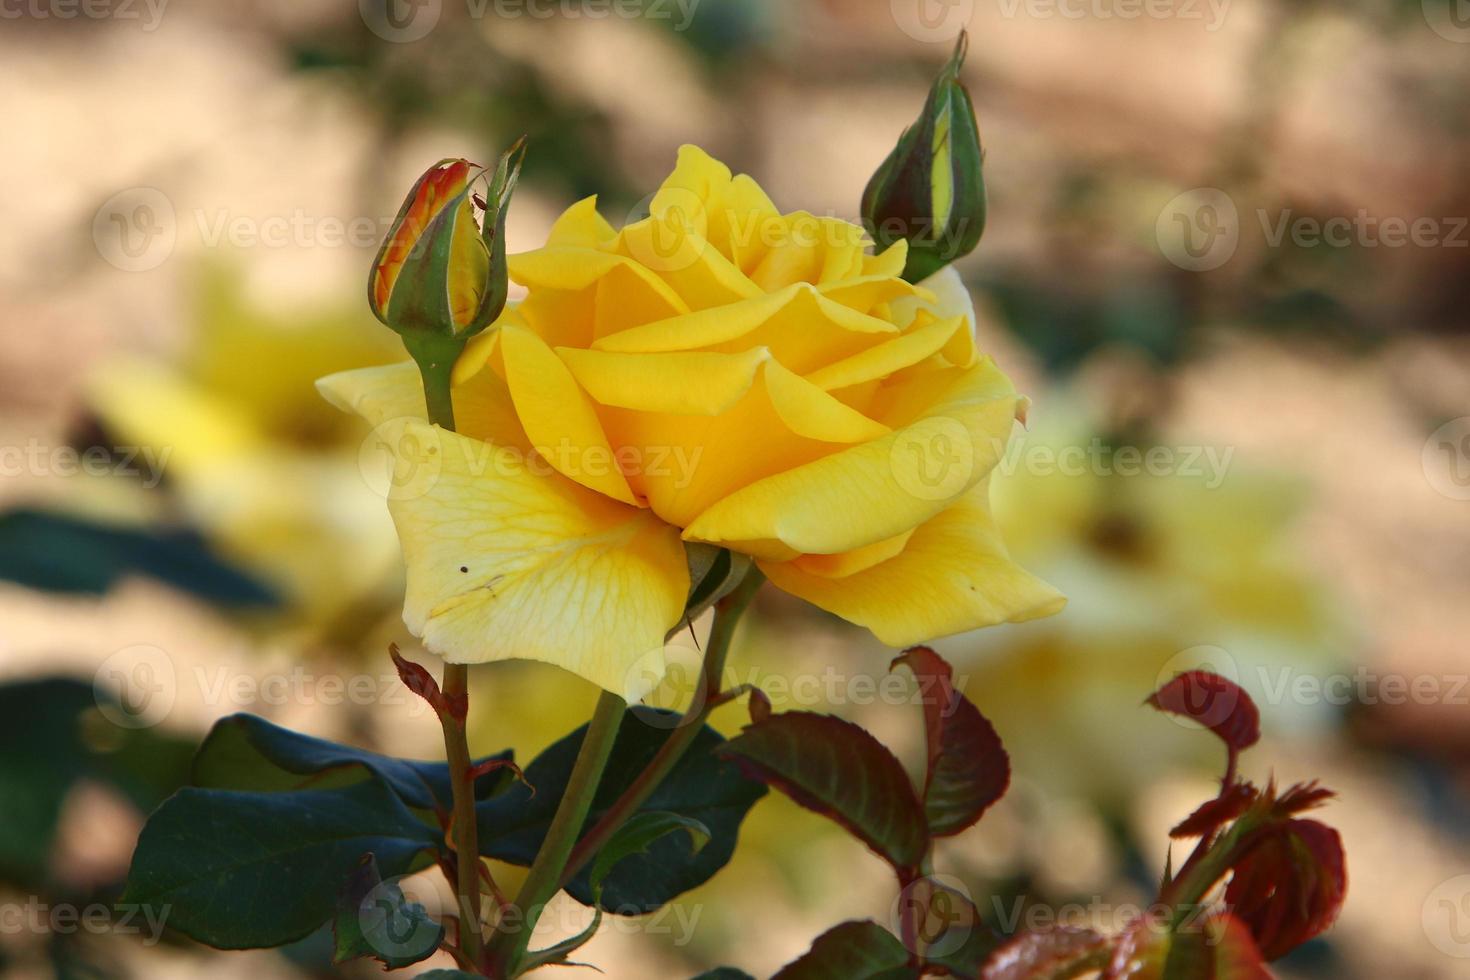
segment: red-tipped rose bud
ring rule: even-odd
[[[493,322],[503,308],[508,290],[503,234],[506,210],[518,176],[523,149],[520,141],[503,156],[494,175],[463,159],[446,159],[428,170],[413,186],[377,256],[369,280],[368,301],[376,317],[406,338],[411,350],[431,338],[467,339]],[[486,184],[483,201],[473,193],[477,183]],[[484,209],[483,219],[477,221],[477,204]]]

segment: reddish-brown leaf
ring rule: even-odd
[[[1258,798],[1260,792],[1249,782],[1237,782],[1224,789],[1219,796],[1203,804],[1169,832],[1172,838],[1207,837],[1225,824],[1236,819],[1248,809]]]
[[[979,976],[979,980],[1047,980],[1059,976],[1070,976],[1089,958],[1098,955],[1108,947],[1110,941],[1092,930],[1058,926],[1051,929],[1023,933],[1009,941],[991,954]]]
[[[1161,687],[1147,699],[1147,703],[1160,710],[1189,718],[1210,729],[1236,753],[1256,743],[1260,738],[1259,712],[1249,695],[1234,682],[1208,671],[1195,670],[1179,674]]]
[[[1294,819],[1281,821],[1260,829],[1242,857],[1234,862],[1232,875],[1224,899],[1233,912],[1250,930],[1266,958],[1273,961],[1329,928],[1337,917],[1345,897],[1346,885],[1345,854],[1337,831],[1315,820]]]
[[[1009,758],[994,728],[971,702],[952,686],[952,667],[929,647],[914,647],[893,660],[893,665],[906,664],[918,680],[925,717],[927,744],[927,770],[922,798],[930,831],[935,836],[952,836],[972,826],[1007,791],[1010,775]]]
[[[800,805],[837,821],[895,867],[901,878],[912,877],[929,848],[923,807],[899,760],[862,727],[832,716],[803,712],[784,712],[746,726],[742,734],[717,747],[717,754],[734,760],[748,776],[776,787]]]
[[[1231,915],[1221,914],[1203,920],[1186,922],[1172,934],[1155,918],[1143,918],[1134,923],[1119,940],[1110,963],[1102,975],[1102,980],[1272,980],[1249,930]]]

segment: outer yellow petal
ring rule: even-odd
[[[426,411],[421,379],[414,362],[402,362],[397,364],[342,372],[317,380],[317,389],[327,401],[340,409],[358,415],[375,428],[399,419],[425,419]],[[452,391],[457,429],[474,438],[493,441],[500,445],[530,448],[504,382],[492,372],[482,371],[463,384],[457,384]]]
[[[681,616],[689,585],[685,555],[677,532],[647,511],[617,503],[540,467],[538,459],[415,421],[404,421],[398,437],[387,441],[400,452],[398,470],[415,475],[392,494],[389,504],[408,565],[404,621],[429,649],[453,663],[472,663],[517,658],[554,663],[632,701],[643,697],[661,678],[663,638]]]
[[[521,423],[532,444],[553,467],[572,480],[615,499],[631,504],[637,501],[617,465],[617,459],[592,403],[558,355],[531,331],[510,324],[500,330],[500,348],[505,361],[505,374]]]
[[[1016,564],[1009,557],[988,507],[988,479],[971,489],[960,500],[915,530],[900,554],[845,577],[831,577],[802,569],[800,562],[760,562],[760,567],[776,586],[869,629],[885,644],[902,647],[997,623],[1021,621],[1057,613],[1066,601],[1057,591]]]
[[[788,556],[793,553],[833,554],[848,551],[900,534],[937,515],[987,475],[1001,456],[1013,427],[1018,398],[1008,379],[987,359],[973,368],[937,371],[896,393],[880,392],[886,414],[873,416],[897,429],[892,433],[755,482],[713,504],[686,526],[685,539],[730,545],[763,557]]]

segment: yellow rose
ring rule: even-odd
[[[524,658],[556,663],[632,701],[660,679],[664,635],[680,622],[690,584],[683,541],[710,543],[751,555],[774,585],[866,627],[891,646],[1057,611],[1063,598],[1009,559],[990,513],[988,475],[1002,455],[1023,400],[991,360],[976,353],[970,299],[951,269],[916,287],[899,278],[907,256],[902,242],[875,257],[860,226],[803,212],[781,214],[755,182],[688,146],[643,219],[616,232],[585,199],[559,217],[544,248],[510,257],[510,276],[529,292],[466,350],[454,370],[455,433],[424,422],[422,385],[413,364],[340,373],[318,383],[328,400],[367,419],[396,457],[390,505],[407,560],[406,622],[430,650],[455,663]]]

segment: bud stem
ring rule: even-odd
[[[450,431],[456,430],[451,391],[451,382],[453,367],[465,345],[463,340],[433,335],[405,333],[403,337],[405,347],[418,365],[423,383],[428,421]]]
[[[469,962],[480,966],[484,945],[481,911],[481,863],[478,844],[478,829],[474,795],[474,776],[466,732],[466,716],[452,711],[439,712],[449,772],[453,802],[450,835],[457,862],[455,880],[458,899],[460,951]],[[451,393],[452,370],[463,343],[439,337],[420,338],[404,334],[404,343],[420,369],[429,421],[452,432],[455,427]],[[446,663],[440,690],[448,701],[468,704],[468,670],[466,665]]]

